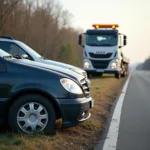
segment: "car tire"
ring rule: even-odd
[[[49,134],[54,133],[55,129],[56,115],[55,111],[52,105],[48,100],[48,99],[40,95],[34,94],[27,94],[29,95],[24,95],[16,99],[12,105],[9,111],[8,117],[8,121],[9,125],[14,132],[16,132],[28,134],[32,134],[36,132],[41,132],[45,134]]]

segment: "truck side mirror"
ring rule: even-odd
[[[127,36],[125,34],[124,36],[124,40],[127,40]]]
[[[85,46],[83,45],[82,44],[82,34],[79,35],[78,44],[83,47]]]
[[[125,47],[126,44],[127,46],[127,40],[125,38],[123,43]]]
[[[82,33],[81,35],[80,33],[79,37],[78,41],[79,39],[78,44],[81,45],[82,45]]]
[[[127,45],[127,36],[125,34],[123,37],[123,44],[124,46]]]

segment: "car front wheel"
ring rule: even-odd
[[[32,134],[36,132],[42,132],[46,134],[49,134],[53,132],[55,128],[56,114],[54,109],[51,103],[44,97],[40,95],[31,94],[29,95],[25,95],[20,97],[14,102],[9,111],[8,122],[13,131],[18,132],[29,134]]]

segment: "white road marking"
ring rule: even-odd
[[[129,76],[122,90],[122,92],[119,98],[114,111],[111,122],[106,138],[105,142],[104,143],[103,150],[116,150],[117,146],[117,142],[119,129],[121,114],[123,104],[124,98],[126,93],[130,78],[130,76]]]

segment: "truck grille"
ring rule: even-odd
[[[106,69],[108,66],[111,60],[101,61],[103,60],[91,60],[91,62],[94,68],[99,69]]]
[[[112,55],[112,53],[103,54],[99,54],[89,53],[90,57],[95,58],[110,58]]]
[[[86,97],[90,97],[90,88],[88,82],[87,80],[86,82],[86,78],[85,78],[80,81],[80,82],[82,86],[82,88]]]

